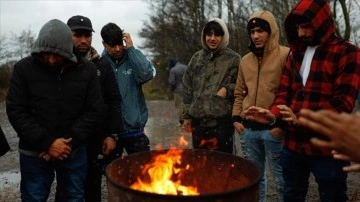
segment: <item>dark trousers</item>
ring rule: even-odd
[[[150,151],[150,143],[149,139],[144,132],[141,133],[134,136],[129,136],[121,137],[119,141],[122,147],[123,148],[125,149],[128,155],[139,152],[148,151]]]
[[[87,151],[88,163],[87,167],[88,169],[86,178],[85,191],[85,202],[101,202],[101,194],[102,178],[104,174],[105,167],[115,159],[121,157],[123,150],[120,144],[117,141],[117,146],[107,157],[102,154],[102,141],[95,142],[94,141],[89,144]]]
[[[284,147],[283,148],[280,159],[280,163],[283,169],[284,189],[284,202],[304,202],[307,194],[310,172],[314,175],[316,181],[319,187],[319,194],[321,202],[344,202],[348,200],[346,193],[347,189],[346,181],[347,175],[342,169],[345,166],[349,165],[349,162],[336,160],[331,157],[307,156],[309,155],[295,153]]]
[[[196,149],[205,149],[224,152],[232,154],[233,152],[233,137],[234,129],[233,124],[229,122],[229,123],[219,125],[212,127],[210,127],[196,126],[192,134],[193,148]]]
[[[66,201],[73,201],[79,202],[84,200],[84,190],[87,168],[86,147],[82,146],[73,151],[67,159],[63,160],[46,161],[42,158],[24,155],[25,154],[20,154],[20,162],[21,180],[20,184],[21,198],[22,201],[47,201],[54,178],[56,175],[57,184],[55,201],[61,202]]]

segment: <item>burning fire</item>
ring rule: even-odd
[[[182,180],[186,172],[190,172],[192,167],[188,164],[184,165],[181,160],[182,158],[183,149],[175,149],[173,148],[168,150],[168,152],[164,154],[160,154],[153,157],[152,161],[145,165],[142,171],[142,175],[138,177],[136,182],[129,187],[136,190],[142,191],[160,194],[171,195],[199,195],[199,193],[196,186],[188,186],[182,185]],[[179,141],[181,145],[189,144],[182,135]]]

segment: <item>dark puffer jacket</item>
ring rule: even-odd
[[[96,128],[94,132],[101,135],[100,140],[93,139],[98,142],[96,144],[102,143],[103,139],[108,136],[115,134],[120,135],[122,131],[123,127],[122,119],[121,114],[121,98],[120,94],[116,80],[115,75],[110,63],[104,58],[97,57],[91,61],[94,62],[97,68],[97,73],[100,83],[103,100],[104,103],[99,125]]]
[[[58,20],[51,20],[43,26],[35,43],[32,55],[21,60],[15,64],[6,101],[6,108],[8,117],[10,122],[20,138],[19,146],[20,150],[35,152],[40,152],[47,151],[50,145],[58,138],[72,138],[72,143],[73,150],[80,145],[84,144],[91,134],[94,126],[100,116],[102,105],[101,91],[99,81],[97,77],[95,64],[80,57],[76,57],[73,53],[73,45],[71,32],[68,26],[64,23]],[[55,67],[47,65],[37,55],[42,52],[49,52],[64,56],[67,60],[65,65]]]

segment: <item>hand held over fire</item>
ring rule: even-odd
[[[279,105],[277,107],[280,111],[281,116],[282,114],[282,120],[290,123],[296,126],[298,126],[300,123],[297,118],[297,117],[290,108],[285,105]]]
[[[273,123],[276,119],[275,115],[271,113],[268,109],[266,109],[259,107],[255,106],[251,106],[246,110],[244,111],[243,116],[245,119],[253,121],[264,124],[269,124]]]

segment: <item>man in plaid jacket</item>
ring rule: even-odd
[[[326,109],[338,112],[351,112],[354,106],[360,81],[360,49],[348,41],[337,37],[335,33],[335,25],[331,15],[330,6],[326,0],[301,0],[285,18],[285,29],[291,52],[285,66],[276,97],[269,109],[265,109],[253,106],[244,112],[244,118],[263,123],[273,124],[278,120],[286,121],[285,128],[286,133],[283,142],[284,146],[281,155],[281,164],[283,168],[284,186],[284,201],[305,201],[308,187],[308,179],[311,172],[314,176],[319,188],[320,201],[347,201],[346,189],[347,191],[346,180],[347,176],[341,168],[351,163],[334,159],[331,155],[331,149],[318,147],[310,143],[310,137],[322,137],[318,133],[300,125],[298,119],[299,111],[303,108],[314,110]]]

